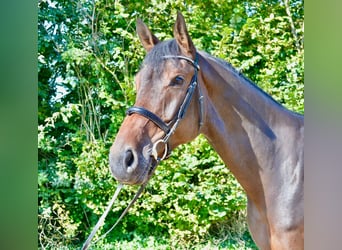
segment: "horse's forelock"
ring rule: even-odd
[[[180,51],[176,41],[173,39],[171,40],[167,40],[159,43],[155,45],[153,49],[147,54],[143,62],[143,65],[147,65],[155,70],[160,73],[161,73],[162,70],[164,65],[163,62],[164,61],[163,56],[168,55],[180,55]]]

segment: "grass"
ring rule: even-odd
[[[249,250],[256,250],[258,249],[251,238],[248,231],[237,233],[236,232],[232,233],[228,232],[224,233],[221,230],[220,235],[210,235],[201,243],[194,243],[186,242],[178,243],[165,237],[157,237],[152,235],[148,236],[137,235],[131,232],[130,237],[115,240],[109,239],[104,239],[91,245],[89,249],[94,250],[169,250],[240,250],[244,249]],[[80,250],[81,245],[75,246],[62,246],[56,242],[56,246],[40,247],[40,249],[76,250]]]
[[[171,235],[171,238],[163,235],[161,236],[157,236],[150,232],[146,235],[137,234],[136,232],[131,232],[127,234],[116,234],[116,236],[111,238],[110,234],[104,239],[91,245],[89,249],[96,250],[113,250],[111,249],[120,250],[240,250],[244,249],[251,250],[256,250],[258,249],[254,243],[249,233],[246,223],[246,219],[244,213],[236,217],[232,223],[226,222],[222,222],[212,225],[209,236],[208,234],[201,242],[184,242],[179,240],[179,238],[174,239]],[[44,248],[47,249],[54,249],[67,250],[80,249],[80,245],[77,246],[53,247]]]
[[[143,237],[139,236],[135,236],[133,240],[122,240],[114,242],[99,242],[94,245],[92,245],[90,249],[95,250],[107,250],[111,249],[124,250],[174,250],[192,249],[190,250],[224,250],[257,249],[255,245],[249,236],[248,231],[244,237],[245,238],[238,238],[238,237],[226,239],[220,239],[213,237],[209,238],[207,242],[194,244],[189,243],[185,245],[175,245],[174,243],[170,243],[168,239],[162,238],[158,238],[153,236]]]

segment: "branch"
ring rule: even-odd
[[[299,50],[301,49],[301,47],[298,40],[299,40],[298,37],[295,27],[292,17],[289,4],[289,0],[284,0],[285,8],[286,8],[286,12],[289,18],[291,29],[292,35],[294,36],[296,48]]]

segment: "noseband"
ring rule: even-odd
[[[142,107],[133,106],[126,111],[126,115],[138,114],[150,120],[162,130],[163,130],[165,134],[163,138],[155,142],[152,148],[152,155],[158,162],[166,158],[171,154],[170,149],[168,143],[171,136],[175,131],[179,124],[179,123],[183,118],[189,106],[194,92],[197,86],[199,94],[200,118],[199,125],[200,123],[200,128],[203,124],[203,96],[199,85],[197,79],[198,72],[200,68],[198,64],[198,54],[196,53],[195,61],[185,56],[175,55],[166,55],[161,58],[166,59],[181,59],[185,60],[191,64],[195,68],[194,74],[188,87],[183,101],[178,110],[177,114],[169,123],[165,123],[161,118],[152,112]],[[158,157],[157,148],[158,144],[164,144],[164,152],[162,157]]]

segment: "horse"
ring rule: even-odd
[[[303,194],[304,172],[304,116],[288,110],[226,62],[207,53],[196,49],[189,35],[183,15],[178,11],[173,31],[174,38],[170,40],[160,41],[140,19],[137,20],[136,29],[139,38],[147,53],[141,67],[135,78],[135,82],[137,94],[134,106],[129,109],[109,152],[109,167],[112,174],[117,181],[124,184],[135,185],[146,183],[153,173],[153,170],[159,161],[166,159],[177,146],[191,141],[200,134],[204,135],[242,186],[247,196],[247,223],[253,239],[258,247],[263,250],[274,249],[304,249],[304,199]]]

